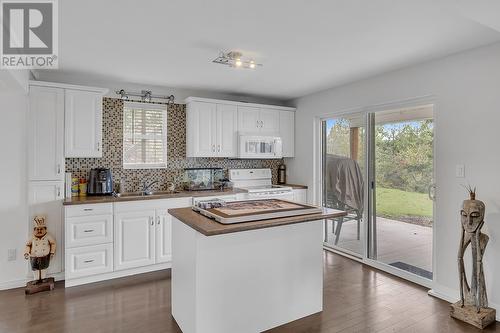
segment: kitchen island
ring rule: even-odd
[[[232,224],[221,224],[198,213],[189,208],[178,208],[167,211],[173,216],[172,235],[172,314],[184,333],[260,332],[318,312],[322,311],[323,283],[322,225],[323,219],[345,216],[346,212],[324,208],[321,213]]]

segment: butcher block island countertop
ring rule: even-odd
[[[206,236],[210,236],[237,232],[274,227],[306,222],[346,216],[347,212],[333,209],[324,208],[321,214],[312,214],[278,218],[260,220],[248,222],[228,224],[221,224],[192,210],[189,206],[188,208],[183,208],[169,209],[168,211],[170,215],[197,231]]]

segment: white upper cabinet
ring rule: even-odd
[[[217,104],[217,128],[216,132],[217,142],[217,157],[236,157],[238,152],[237,139],[238,115],[236,105],[231,105]]]
[[[217,114],[216,109],[216,104],[203,102],[192,102],[187,105],[187,114],[186,119],[187,123],[186,134],[186,151],[187,157],[210,157],[215,156],[216,150],[216,118]]]
[[[238,131],[244,133],[255,133],[259,132],[260,128],[260,109],[256,107],[238,106]]]
[[[280,111],[266,108],[251,107],[245,106],[238,106],[238,116],[239,120],[238,125],[238,131],[242,133],[249,134],[274,135],[279,135],[280,121],[279,115]]]
[[[28,134],[29,160],[28,164],[29,174],[29,180],[35,181],[44,180],[64,180],[64,156],[63,152],[64,142],[64,89],[51,87],[31,86],[29,96],[30,104],[28,120]]]
[[[102,93],[82,90],[65,89],[65,157],[102,157]]]
[[[264,135],[279,135],[280,127],[281,126],[280,121],[280,111],[271,109],[261,108],[259,117],[260,119],[260,133]]]
[[[190,102],[187,107],[187,136],[186,140],[187,148],[186,152],[188,157],[233,157],[237,156],[237,111],[236,106],[202,102]]]
[[[285,111],[279,111],[279,119],[280,127],[279,131],[282,141],[283,157],[294,157],[294,139],[295,117],[295,112]]]
[[[186,153],[187,157],[238,157],[238,134],[253,134],[269,136],[282,136],[286,153],[285,157],[293,157],[293,131],[294,125],[293,108],[227,101],[193,97],[189,97],[186,101],[187,105],[187,114],[186,118],[187,124]],[[285,121],[283,132],[281,128],[281,120]],[[288,113],[282,117],[281,112]]]

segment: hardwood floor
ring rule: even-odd
[[[62,283],[58,283],[54,291],[25,297],[23,289],[17,289],[0,292],[0,333],[37,332],[169,332],[181,332],[170,314],[170,276],[168,270],[78,287],[64,289]],[[268,331],[268,333],[293,332],[457,332],[482,332],[473,327],[457,321],[449,317],[449,304],[429,296],[424,288],[418,286],[330,252],[324,252],[324,311]],[[498,323],[483,331],[500,331]]]

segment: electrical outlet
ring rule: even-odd
[[[17,252],[16,249],[8,249],[7,260],[10,261],[15,261],[17,256]]]

